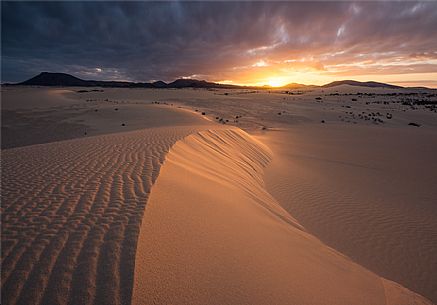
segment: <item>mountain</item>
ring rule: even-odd
[[[19,84],[20,85],[26,85],[47,86],[87,86],[88,82],[68,74],[62,73],[56,73],[42,72],[36,76]]]
[[[336,81],[326,84],[320,87],[328,88],[337,86],[342,85],[348,85],[355,86],[368,87],[377,88],[375,87],[395,89],[404,88],[404,87],[389,84],[371,81],[366,82],[362,82],[351,80],[344,80],[340,81]]]

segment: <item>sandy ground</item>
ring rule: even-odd
[[[433,299],[437,297],[435,289],[437,265],[437,211],[436,207],[437,189],[437,163],[434,158],[437,151],[437,130],[425,130],[398,128],[378,128],[377,133],[374,126],[352,126],[345,128],[341,125],[327,125],[300,126],[271,132],[260,137],[274,152],[273,160],[267,168],[265,177],[268,191],[309,231],[319,237],[322,241],[382,276],[403,284],[413,290]]]
[[[407,290],[384,280],[328,247],[302,229],[264,188],[263,169],[271,158],[270,151],[240,130],[212,130],[189,136],[175,144],[168,155],[147,206],[138,243],[133,304],[346,304],[428,304],[426,300]]]
[[[129,304],[131,299],[137,237],[143,213],[151,187],[157,177],[166,153],[175,142],[197,130],[205,129],[206,120],[189,112],[156,107],[146,116],[129,116],[129,123],[147,128],[136,131],[113,133],[112,125],[99,122],[99,132],[107,135],[81,137],[76,139],[2,150],[2,303],[7,304]],[[112,111],[107,114],[106,121],[118,120],[118,112]],[[54,128],[46,132],[43,142],[59,129]],[[29,144],[20,138],[19,133],[14,136],[18,144]],[[125,111],[136,112],[135,106]],[[35,135],[30,128],[30,136]]]
[[[437,112],[434,105],[422,102],[436,101],[435,91],[371,89],[347,86],[305,91],[262,91],[121,89],[59,88],[55,89],[7,87],[2,89],[2,299],[4,304],[129,304],[134,290],[134,303],[168,304],[219,303],[264,304],[273,298],[277,304],[300,303],[360,304],[363,299],[372,304],[423,304],[424,299],[395,283],[379,278],[383,276],[436,301],[433,284],[437,273],[436,250],[437,240],[435,194]],[[138,253],[136,247],[142,218]],[[410,126],[413,121],[421,127]]]
[[[84,138],[90,136],[156,127],[186,125],[192,124],[192,116],[184,116],[179,113],[188,111],[173,107],[173,109],[159,105],[152,105],[147,99],[140,103],[135,96],[131,97],[128,90],[124,100],[116,99],[111,95],[118,96],[113,93],[102,96],[103,92],[91,92],[86,98],[83,93],[78,93],[82,88],[68,89],[55,89],[49,90],[42,88],[7,88],[2,91],[2,148],[10,148],[77,138]],[[202,120],[199,124],[207,124],[207,120]],[[100,95],[99,100],[94,96]]]

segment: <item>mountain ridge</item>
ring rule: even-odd
[[[27,80],[13,85],[32,86],[63,86],[70,87],[68,86],[89,87],[109,87],[132,88],[184,88],[188,87],[197,88],[221,88],[225,89],[240,88],[247,88],[249,87],[208,82],[204,80],[188,79],[178,79],[170,83],[167,83],[161,80],[153,82],[140,82],[118,81],[108,81],[86,80],[81,79],[69,74],[64,73],[42,72],[41,73]]]
[[[317,88],[329,88],[344,85],[377,88],[400,89],[405,87],[384,83],[372,81],[363,82],[352,80],[347,80],[335,81],[321,86],[313,85],[307,85],[296,83],[291,83],[280,87],[262,86],[248,86],[225,84],[210,82],[202,80],[182,78],[168,83],[160,80],[153,82],[140,82],[118,81],[110,81],[84,80],[69,74],[64,73],[42,72],[41,73],[23,82],[12,84],[3,84],[6,85],[36,86],[52,86],[75,87],[104,87],[127,88],[154,88],[158,89],[163,88],[199,88],[222,89],[294,89]]]

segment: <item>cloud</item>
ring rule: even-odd
[[[279,63],[290,60],[283,68],[294,68],[302,68],[306,63],[310,68],[333,74],[340,69],[342,74],[353,73],[364,73],[365,67],[352,65],[368,60],[372,62],[372,68],[380,73],[435,72],[437,66],[432,59],[436,57],[437,43],[437,2],[277,2],[273,3],[261,2],[160,2],[2,2],[2,81],[21,81],[42,71],[62,71],[86,78],[145,81],[160,79],[168,81],[181,77],[196,75],[211,80],[238,79],[236,67],[245,67],[244,76],[250,78],[250,69],[260,69],[255,63],[268,63],[270,68],[282,68]]]

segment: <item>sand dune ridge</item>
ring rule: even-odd
[[[153,187],[141,228],[136,256],[133,304],[355,304],[430,304],[420,296],[398,285],[385,280],[355,263],[345,256],[328,247],[304,230],[291,215],[287,213],[265,189],[263,178],[264,168],[272,157],[270,150],[251,136],[236,128],[202,131],[178,141],[171,149]]]

